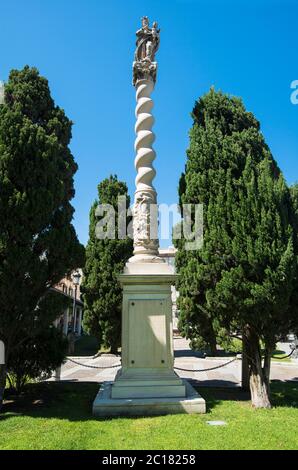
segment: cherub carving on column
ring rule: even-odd
[[[157,228],[157,221],[154,216],[155,214],[151,213],[151,204],[156,205],[156,197],[155,193],[145,192],[140,191],[136,195],[133,214],[134,242],[134,247],[139,248],[144,247],[146,253],[150,252],[155,255],[158,250]],[[153,238],[150,237],[154,234]],[[153,216],[153,219],[150,217]]]

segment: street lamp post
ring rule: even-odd
[[[72,277],[73,283],[75,287],[75,290],[73,302],[73,333],[75,337],[76,331],[76,302],[77,292],[77,288],[80,282],[81,275],[77,270],[73,275]]]
[[[68,337],[69,339],[69,354],[73,354],[74,352],[75,335],[76,323],[76,306],[77,286],[79,285],[81,276],[79,272],[77,270],[73,275],[72,277],[73,283],[75,287],[75,291],[73,299],[73,303],[72,322],[72,326],[71,331]]]

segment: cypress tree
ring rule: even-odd
[[[244,342],[248,361],[252,402],[255,407],[270,407],[270,397],[269,380],[271,355],[280,336],[287,333],[298,317],[294,315],[293,302],[297,265],[293,204],[285,181],[260,131],[259,123],[252,114],[246,111],[241,100],[212,90],[196,102],[192,115],[194,120],[190,135],[190,141],[185,172],[181,177],[179,191],[180,203],[204,204],[204,242],[202,250],[186,251],[183,238],[178,244],[177,267],[180,276],[178,287],[180,292],[179,305],[181,312],[180,324],[184,334],[194,340],[198,338],[210,344],[210,336],[224,337],[239,336]],[[262,361],[262,348],[264,348],[264,358]]]
[[[5,344],[5,366],[0,366],[0,407],[2,402],[6,379],[6,373],[11,354],[15,357],[21,344],[42,328],[48,326],[60,313],[61,303],[57,296],[49,296],[49,288],[57,283],[66,274],[83,263],[84,249],[79,243],[72,223],[73,211],[70,201],[74,195],[73,177],[77,167],[69,148],[72,124],[62,109],[56,106],[51,96],[47,80],[39,75],[37,69],[26,66],[22,71],[13,70],[5,87],[5,101],[0,107],[0,338]]]
[[[118,180],[116,176],[111,176],[98,184],[98,199],[93,204],[90,211],[89,240],[86,249],[86,260],[82,290],[84,302],[84,328],[98,339],[100,345],[110,349],[115,355],[121,343],[121,321],[122,289],[116,277],[123,271],[126,262],[133,254],[133,240],[127,236],[122,239],[118,237],[118,196],[125,196],[125,210],[129,209],[130,199],[127,193],[127,187],[125,183]],[[97,206],[107,204],[114,208],[115,220],[115,239],[107,238],[98,239],[96,232],[96,223],[107,214],[102,213],[100,217],[96,217]],[[124,227],[127,228],[132,218],[125,213]]]

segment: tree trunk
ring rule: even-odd
[[[6,374],[7,376],[6,365],[4,364],[2,365],[0,365],[0,410],[1,410],[4,398],[4,394],[6,385]]]
[[[245,336],[247,343],[247,356],[250,374],[250,380],[249,380],[251,396],[252,405],[256,408],[271,408],[269,393],[269,381],[266,377],[264,371],[262,367],[262,361],[261,354],[259,337],[255,331],[251,326],[247,325],[245,328],[244,336]]]
[[[211,355],[213,356],[217,356],[217,344],[216,335],[213,328],[212,323],[210,326],[210,332],[208,341],[210,349]]]
[[[217,345],[216,340],[214,343],[213,341],[210,345],[210,349],[212,357],[213,356],[217,356],[218,351],[217,350]]]
[[[249,372],[249,368],[247,356],[247,348],[246,339],[243,335],[242,342],[242,354],[241,375],[241,384],[243,391],[249,391],[250,387]]]
[[[259,371],[256,367],[256,369],[251,371],[250,378],[250,385],[251,397],[252,405],[256,408],[271,408],[271,405],[269,397],[269,391],[267,387],[266,381],[265,381],[263,376],[262,367]]]
[[[117,355],[118,353],[118,346],[115,344],[111,344],[110,349],[110,354]]]

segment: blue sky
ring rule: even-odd
[[[112,173],[127,182],[132,197],[134,190],[134,123],[135,93],[131,83],[131,71],[135,42],[135,30],[140,27],[140,16],[147,15],[152,20],[157,20],[161,29],[161,43],[157,58],[159,65],[158,79],[153,97],[156,103],[154,108],[157,158],[155,164],[157,175],[155,181],[159,202],[171,204],[177,202],[177,184],[185,163],[189,129],[191,125],[190,113],[195,100],[212,86],[225,92],[242,97],[248,110],[252,111],[261,122],[264,135],[289,184],[298,180],[298,107],[290,102],[291,82],[298,79],[297,51],[298,0],[208,0],[105,0],[0,0],[1,30],[0,80],[6,80],[10,69],[21,68],[26,64],[36,67],[48,78],[54,99],[74,122],[71,147],[79,168],[75,180],[76,195],[73,203],[76,210],[74,223],[80,239],[85,244],[88,237],[89,209],[97,194],[97,184]]]

